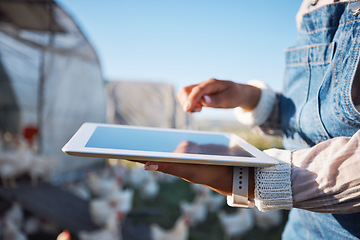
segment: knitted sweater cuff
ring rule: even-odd
[[[273,166],[267,167],[261,167],[255,168],[255,204],[260,211],[266,211],[282,209],[291,209],[293,205],[292,199],[291,178],[291,156],[292,152],[287,150],[270,149],[263,151],[267,154],[279,161],[279,164]]]

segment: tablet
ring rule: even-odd
[[[277,164],[275,160],[270,157],[235,134],[218,132],[187,130],[147,127],[139,127],[124,125],[89,123],[84,123],[62,149],[62,151],[70,155],[88,157],[111,158],[140,161],[156,161],[219,165],[240,166],[267,166]]]

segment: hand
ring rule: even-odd
[[[220,108],[234,108],[239,106],[247,110],[251,110],[255,108],[260,98],[261,92],[259,88],[249,85],[239,84],[231,81],[227,81],[214,79],[209,79],[209,80],[202,82],[198,84],[187,86],[180,89],[177,94],[177,98],[181,105],[182,105],[185,112],[200,112],[203,106],[207,107]]]
[[[192,183],[201,184],[208,187],[217,192],[224,195],[232,195],[232,189],[233,167],[227,166],[208,165],[198,164],[173,163],[165,162],[148,162],[144,165],[146,170],[155,171],[159,171],[164,173],[173,175],[181,178],[187,181]]]

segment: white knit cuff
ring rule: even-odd
[[[272,111],[274,105],[276,101],[276,95],[275,91],[271,89],[268,85],[261,81],[254,80],[248,82],[248,84],[257,87],[261,89],[261,94],[259,102],[255,109],[252,111],[246,111],[240,107],[234,108],[234,114],[238,121],[247,126],[258,126],[264,123],[268,118]]]
[[[279,161],[279,164],[273,166],[267,167],[261,167],[255,168],[255,204],[257,208],[261,211],[266,211],[282,209],[291,209],[293,205],[292,197],[291,180],[291,156],[292,152],[287,150],[271,149],[264,151],[265,153]]]

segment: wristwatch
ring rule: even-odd
[[[236,207],[250,208],[254,207],[254,201],[253,199],[249,199],[248,195],[249,181],[249,168],[247,167],[234,167],[233,174],[233,179],[232,194],[231,196],[227,196],[227,203],[229,206]]]

